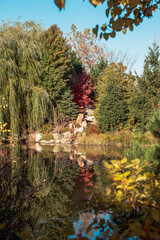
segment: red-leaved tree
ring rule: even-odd
[[[82,71],[84,72],[81,74],[76,74],[74,82],[72,86],[72,92],[74,96],[74,100],[80,108],[81,107],[87,107],[88,105],[88,104],[92,103],[92,101],[90,97],[90,95],[92,92],[94,88],[93,89],[92,81],[91,77],[88,75],[86,71]]]

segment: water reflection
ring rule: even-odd
[[[18,239],[19,233],[21,233],[25,230],[27,234],[29,234],[31,238],[35,239],[43,234],[48,237],[53,236],[55,237],[52,239],[65,239],[67,234],[63,231],[64,223],[58,219],[62,219],[77,215],[76,214],[77,210],[72,207],[71,197],[75,183],[75,180],[79,173],[79,168],[76,162],[72,162],[67,158],[60,154],[56,155],[49,151],[45,151],[41,153],[18,147],[16,147],[11,150],[5,165],[3,164],[3,160],[1,157],[1,170],[0,175],[1,179],[0,188],[1,203],[0,220],[0,231],[1,239]],[[49,224],[44,224],[46,222]]]
[[[100,157],[107,153],[106,158],[119,158],[122,153],[118,149],[112,150],[101,147],[71,147],[57,145],[59,146],[38,146],[38,151],[36,146],[17,146],[12,148],[7,154],[4,162],[4,156],[1,154],[0,185],[0,235],[2,240],[11,239],[40,239],[39,237],[62,240],[68,239],[68,236],[74,235],[74,230],[71,221],[75,223],[75,227],[78,236],[82,230],[87,219],[90,221],[96,216],[91,213],[92,209],[85,208],[84,204],[91,196],[90,190],[94,190],[95,186],[103,189],[103,171],[101,163],[96,165]],[[79,227],[80,220],[83,226]],[[76,223],[78,224],[79,228],[77,230]],[[113,152],[115,156],[111,156]],[[84,165],[80,166],[82,162]]]

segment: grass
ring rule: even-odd
[[[42,136],[41,140],[43,140],[48,141],[53,140],[53,134],[42,134]]]
[[[130,130],[122,130],[114,133],[108,132],[107,132],[103,134],[102,133],[98,134],[93,134],[81,136],[82,137],[78,138],[78,142],[79,144],[90,145],[108,145],[112,144],[119,145],[128,146],[135,142],[139,142],[137,143],[142,144],[148,145],[155,144],[157,143],[157,139],[152,136],[151,132],[142,133],[138,132],[134,132]]]

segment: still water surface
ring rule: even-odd
[[[3,148],[3,158],[1,154],[1,170],[0,175],[1,181],[0,188],[0,239],[56,239],[61,240],[84,236],[88,226],[97,218],[109,218],[109,213],[100,211],[100,208],[96,217],[92,207],[88,208],[86,204],[90,200],[95,188],[103,189],[103,168],[101,162],[104,159],[117,159],[123,157],[123,150],[118,148],[90,147],[78,146],[80,147],[62,146],[34,146],[16,146],[7,151]],[[89,235],[85,235],[90,239],[94,239],[98,236],[100,236],[100,232],[98,231],[90,231]]]

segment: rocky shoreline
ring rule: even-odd
[[[85,115],[84,113],[80,113],[78,116],[76,121],[70,121],[65,129],[64,133],[63,130],[59,131],[54,130],[46,134],[37,131],[28,135],[27,139],[27,143],[38,143],[41,145],[45,145],[64,144],[72,144],[77,145],[78,143],[78,138],[81,136],[85,135],[85,131],[87,127],[91,124],[95,124],[96,123],[95,119],[93,115],[93,110],[89,109],[85,111]]]

